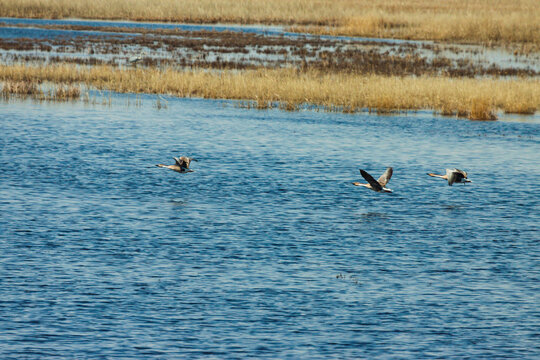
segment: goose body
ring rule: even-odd
[[[379,192],[385,192],[389,193],[394,192],[385,186],[389,181],[393,173],[393,167],[388,167],[384,173],[380,177],[377,181],[368,173],[364,170],[360,168],[360,172],[362,176],[368,183],[353,182],[352,184],[356,186],[362,186],[374,191]]]
[[[187,157],[186,156],[182,156],[178,158],[174,157],[172,158],[176,161],[174,165],[170,165],[158,164],[155,166],[166,168],[181,173],[185,173],[192,172],[194,171],[189,168],[191,161],[197,161],[196,159]]]
[[[140,54],[133,56],[132,56],[128,59],[128,63],[131,64],[135,64],[143,60],[143,55],[147,55],[146,54],[145,52],[141,52]]]
[[[473,182],[467,178],[467,172],[464,171],[459,169],[453,168],[455,169],[446,169],[446,173],[445,175],[441,175],[432,173],[428,173],[429,176],[440,178],[444,179],[448,181],[448,185],[451,186],[455,183],[462,183],[464,184],[468,182]]]

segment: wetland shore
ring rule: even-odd
[[[413,3],[396,0],[379,1],[361,0],[328,1],[322,0],[270,0],[263,2],[257,0],[225,1],[200,0],[195,2],[186,0],[167,0],[158,2],[150,0],[98,0],[90,2],[82,0],[58,0],[45,2],[40,0],[0,0],[0,17],[46,18],[53,19],[71,18],[113,20],[148,21],[185,23],[267,24],[288,26],[294,31],[336,35],[443,41],[490,44],[494,43],[503,44],[515,43],[538,49],[540,42],[540,16],[537,0],[480,0],[476,1],[458,0],[436,1],[418,0]]]
[[[329,111],[358,112],[366,109],[382,113],[408,110],[431,109],[445,115],[454,115],[482,120],[491,120],[498,110],[510,113],[533,114],[540,106],[540,80],[481,79],[437,77],[393,77],[378,75],[356,75],[340,73],[325,73],[318,71],[302,71],[291,69],[265,69],[238,71],[210,71],[199,69],[181,71],[153,69],[121,69],[105,65],[86,67],[73,65],[37,66],[20,66],[0,66],[0,80],[15,83],[35,83],[50,82],[56,84],[86,84],[101,90],[108,90],[125,93],[166,94],[181,97],[195,97],[223,99],[246,100],[245,105],[261,109],[275,107],[296,110],[306,106],[313,106]],[[32,95],[24,85],[12,89],[21,89],[19,95]],[[32,90],[39,86],[30,86]]]
[[[374,111],[380,113],[426,109],[445,115],[492,121],[500,113],[535,114],[540,108],[540,53],[535,50],[536,30],[530,30],[531,39],[516,42],[490,41],[489,45],[468,45],[445,42],[398,40],[411,37],[394,33],[396,40],[382,39],[386,34],[376,33],[382,38],[362,38],[289,33],[283,30],[261,26],[252,28],[199,26],[180,24],[70,20],[40,20],[5,18],[0,21],[0,87],[3,97],[19,96],[53,100],[74,99],[84,95],[83,88],[92,88],[128,93],[166,94],[175,96],[241,100],[242,106],[262,109],[276,107],[292,110],[307,108],[347,112]],[[192,22],[207,22],[276,23],[300,27],[327,26],[338,26],[339,21],[292,18],[287,20],[275,10],[273,20],[254,17],[243,19],[225,17],[222,9],[209,9],[216,18],[185,18]],[[96,18],[109,18],[107,14],[94,12],[83,6],[68,13],[47,13],[52,3],[43,4],[25,0],[19,4],[28,17],[63,17],[73,15]],[[173,21],[177,18],[162,19],[149,14],[143,18],[135,15],[145,1],[135,0],[132,15],[125,15],[120,9],[116,14],[124,19]],[[0,0],[4,6],[2,15],[22,15],[9,12],[13,4],[6,0]],[[323,2],[292,1],[290,5],[307,4],[314,6]],[[515,11],[526,9],[528,1],[513,6]],[[52,84],[54,91],[44,89],[43,83]],[[114,8],[123,4],[120,0],[112,2]],[[163,2],[157,8],[173,4],[169,2]],[[189,6],[180,1],[175,7]],[[509,5],[503,0],[495,6]],[[442,11],[439,4],[432,11]],[[138,57],[136,65],[129,60]],[[476,42],[471,36],[467,41]]]

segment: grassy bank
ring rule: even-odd
[[[5,17],[109,19],[144,21],[163,21],[167,22],[269,24],[295,25],[297,30],[322,33],[414,39],[429,39],[466,42],[540,44],[540,13],[537,0],[447,0],[443,1],[423,0],[404,1],[400,0],[269,0],[265,1],[253,0],[195,0],[96,0],[92,1],[80,0],[0,0],[0,16]]]
[[[72,65],[40,66],[0,66],[0,81],[39,83],[45,81],[61,84],[86,84],[100,89],[121,92],[168,94],[175,96],[246,100],[251,105],[261,108],[279,106],[293,110],[305,105],[314,105],[327,110],[353,112],[368,109],[381,112],[422,109],[430,109],[447,115],[454,114],[480,119],[488,119],[493,112],[500,110],[505,112],[531,114],[540,109],[540,79],[503,80],[499,79],[463,79],[440,77],[393,77],[370,75],[330,74],[313,71],[301,72],[289,69],[266,69],[242,71],[225,71],[221,72],[197,70],[181,71],[150,69],[123,69],[107,66],[84,67]]]

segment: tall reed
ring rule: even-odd
[[[23,98],[30,98],[38,100],[63,101],[79,99],[81,94],[80,86],[72,84],[53,84],[43,85],[40,81],[33,79],[21,79],[15,80],[7,79],[4,83],[0,85],[0,92],[3,98],[7,99],[13,96]]]
[[[254,106],[263,107],[283,105],[291,110],[306,105],[314,105],[328,110],[355,111],[366,109],[383,112],[404,110],[431,109],[446,114],[458,114],[476,117],[484,107],[487,115],[499,110],[515,113],[531,113],[540,109],[540,79],[473,79],[438,77],[392,77],[373,75],[359,75],[339,73],[303,72],[292,69],[264,69],[240,71],[216,71],[194,70],[185,71],[150,69],[120,69],[108,66],[87,67],[70,65],[40,66],[0,65],[0,80],[37,82],[46,81],[57,83],[83,83],[100,89],[124,92],[166,94],[182,97],[195,97],[244,100],[253,102]]]

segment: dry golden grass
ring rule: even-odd
[[[200,70],[181,71],[152,69],[123,69],[107,66],[84,67],[72,65],[40,66],[35,67],[18,65],[10,66],[0,65],[0,80],[6,81],[35,83],[45,81],[61,84],[77,84],[82,83],[104,90],[123,92],[166,94],[182,97],[195,97],[244,100],[256,107],[263,108],[278,106],[293,110],[305,105],[314,105],[326,110],[352,112],[366,109],[382,112],[423,109],[432,109],[443,114],[465,116],[481,119],[490,118],[498,110],[515,113],[533,113],[540,108],[540,79],[464,79],[440,77],[391,77],[372,75],[330,74],[312,71],[302,72],[291,69],[266,69],[243,71],[225,71],[221,72]]]
[[[43,94],[37,82],[31,81],[33,82],[27,81],[15,81],[7,80],[3,85],[1,89],[2,96],[5,98],[10,97],[10,95],[15,95],[23,97],[29,96],[33,96]]]
[[[471,107],[470,111],[468,115],[469,119],[476,120],[496,120],[497,118],[493,107],[490,103],[490,99],[486,98],[478,97],[471,100]]]
[[[54,86],[49,90],[47,99],[52,99],[56,101],[64,101],[76,99],[80,99],[81,91],[79,85],[72,85],[61,84]]]
[[[0,0],[0,16],[9,17],[115,19],[142,21],[153,21],[205,23],[249,23],[299,25],[298,30],[307,30],[322,33],[415,39],[431,39],[449,41],[470,41],[486,43],[527,43],[540,44],[540,13],[538,0],[446,0],[442,1],[426,0],[271,0],[196,0],[93,0]]]
[[[29,97],[37,100],[64,101],[78,99],[80,98],[81,92],[79,85],[69,84],[71,85],[63,84],[50,84],[45,91],[40,84],[41,81],[38,81],[34,79],[26,80],[28,79],[14,81],[7,79],[1,87],[2,98],[7,99],[13,96],[25,98]]]
[[[529,0],[519,1],[495,0],[491,1],[481,0],[477,1],[455,0],[436,1],[422,0],[414,1],[386,1],[384,6],[379,2],[371,9],[366,8],[363,12],[347,17],[336,26],[329,29],[318,27],[301,27],[297,29],[317,33],[327,33],[344,35],[374,37],[447,41],[458,42],[477,42],[486,44],[515,43],[525,44],[530,43],[538,46],[540,42],[540,11],[538,2]]]

